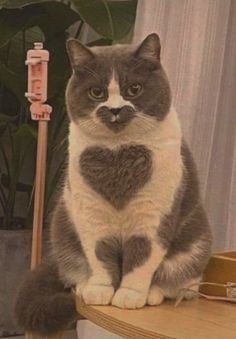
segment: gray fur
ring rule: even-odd
[[[163,120],[169,110],[171,101],[171,95],[169,83],[165,73],[161,65],[159,56],[160,52],[160,45],[159,38],[155,34],[149,36],[140,46],[136,47],[124,45],[118,45],[106,47],[86,48],[77,41],[73,40],[68,42],[68,50],[72,66],[74,70],[67,87],[66,98],[67,108],[70,118],[75,121],[79,119],[90,119],[91,112],[94,111],[100,102],[92,100],[88,95],[89,88],[96,86],[107,88],[114,70],[119,82],[121,96],[133,104],[136,112],[142,112],[158,120]],[[138,82],[143,88],[142,93],[137,97],[127,99],[126,94],[127,86]],[[118,128],[114,128],[113,131],[118,133]],[[108,99],[105,96],[104,102]]]
[[[75,272],[79,272],[82,276],[86,275],[89,277],[90,273],[90,269],[85,255],[77,232],[75,231],[73,223],[71,221],[64,203],[62,199],[58,203],[55,209],[51,225],[51,242],[53,255],[56,259],[60,275],[63,282],[69,286],[75,285],[77,281],[73,281],[67,277],[69,277]]]
[[[152,33],[145,38],[137,50],[135,54],[136,54],[136,56],[146,59],[153,60],[154,63],[156,59],[157,60],[160,61],[161,44],[160,41],[159,36],[158,36],[154,33]]]
[[[57,332],[68,329],[71,324],[77,320],[79,316],[76,310],[75,300],[69,289],[66,289],[60,279],[58,272],[57,267],[55,262],[45,262],[32,272],[28,273],[19,291],[15,307],[15,314],[18,325],[27,332],[36,333],[43,337],[54,334]]]
[[[129,201],[136,193],[141,188],[147,183],[151,176],[152,172],[152,160],[151,151],[147,149],[144,145],[123,145],[118,150],[112,151],[106,148],[96,147],[87,148],[81,155],[79,161],[81,174],[89,185],[105,199],[111,203],[116,209],[123,209]]]
[[[173,259],[174,255],[171,257],[166,257],[155,272],[152,280],[152,284],[156,284],[160,287],[164,289],[164,290],[169,288],[177,291],[184,286],[184,284],[190,281],[191,279],[201,277],[203,271],[208,262],[211,251],[210,244],[206,242],[202,242],[202,249],[197,256],[191,256],[191,253],[189,253],[191,260],[187,262],[183,261],[178,265],[176,265],[174,270],[173,268],[170,273],[165,265],[166,263],[166,259]]]
[[[89,48],[78,42],[78,40],[71,38],[67,40],[67,44],[66,45],[68,54],[71,64],[72,68],[75,70],[80,66],[81,66],[85,63],[94,58],[94,55]]]
[[[166,256],[171,256],[179,252],[184,252],[188,251],[193,243],[201,239],[208,241],[210,245],[212,239],[209,225],[206,214],[202,206],[199,190],[198,180],[196,167],[192,155],[187,145],[183,140],[181,151],[184,166],[182,182],[176,194],[170,215],[164,216],[158,231],[158,239],[162,240],[163,247],[170,248]]]
[[[151,243],[147,236],[138,236],[135,235],[131,237],[124,243],[123,250],[123,265],[122,274],[125,275],[130,272],[136,267],[142,266],[149,257],[151,253]]]
[[[95,251],[97,258],[101,261],[102,261],[104,266],[110,274],[112,278],[112,283],[115,289],[119,288],[121,278],[122,256],[122,247],[121,243],[117,238],[113,237],[109,237],[101,240],[96,244],[96,248]]]
[[[200,276],[204,269],[208,261],[211,251],[212,236],[206,214],[203,208],[200,196],[196,167],[192,156],[187,144],[183,141],[181,151],[184,167],[182,183],[177,192],[170,215],[164,217],[158,230],[158,241],[161,241],[164,248],[168,248],[168,251],[162,263],[158,268],[153,278],[153,283],[157,284],[161,287],[172,286],[179,286],[191,278]],[[173,259],[179,254],[191,251],[191,248],[196,243],[201,243],[201,250],[197,257],[192,257],[190,264],[183,263],[177,267],[170,277],[165,268],[165,261],[169,259]]]
[[[117,133],[119,132],[126,127],[131,120],[135,117],[135,112],[133,108],[129,106],[123,106],[120,111],[118,120],[114,122],[112,122],[113,114],[109,108],[105,106],[103,106],[98,109],[96,113],[97,115],[106,126],[114,132]]]

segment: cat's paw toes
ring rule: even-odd
[[[146,302],[146,294],[132,289],[121,287],[116,292],[112,300],[112,305],[119,307],[119,308],[132,309],[140,308],[144,306]]]
[[[161,290],[156,286],[152,286],[149,291],[148,297],[147,300],[147,304],[151,306],[158,305],[159,305],[163,302],[164,298],[164,296]]]
[[[199,281],[200,283],[199,279],[196,280],[191,282],[186,286],[185,287],[184,293],[184,297],[186,300],[190,300],[198,297],[199,295],[198,296],[199,286]],[[194,286],[193,284],[194,282]]]
[[[99,305],[109,305],[114,294],[114,289],[112,286],[96,285],[90,285],[88,284],[83,290],[82,297],[83,295],[83,299],[86,304]]]
[[[77,284],[75,287],[75,292],[77,296],[81,296],[82,295],[82,291],[83,291],[85,285],[83,284]]]
[[[198,297],[198,293],[197,292],[193,290],[194,291],[187,291],[184,293],[184,297],[186,300],[190,300]]]

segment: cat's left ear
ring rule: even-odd
[[[68,39],[66,44],[67,50],[71,64],[72,68],[76,68],[80,66],[82,66],[95,57],[91,50],[87,47],[85,46],[77,40],[73,38],[69,38],[71,39]]]
[[[160,55],[161,47],[160,40],[159,36],[155,33],[152,33],[146,37],[137,49],[135,53],[135,56],[154,61],[160,61]]]

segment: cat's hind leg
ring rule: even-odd
[[[183,298],[187,300],[189,300],[197,297],[198,296],[199,284],[201,280],[202,276],[194,278],[193,278],[183,283],[175,285],[173,284],[170,285],[166,284],[166,286],[162,286],[160,290],[161,290],[165,298],[172,299],[176,299],[183,294]]]
[[[198,296],[199,286],[200,286],[199,284],[201,281],[202,277],[198,277],[198,278],[193,279],[189,281],[185,284],[184,288],[187,289],[189,289],[184,292],[184,297],[186,300],[190,300],[197,297]]]
[[[163,287],[163,288],[158,287],[158,285],[154,284],[150,287],[147,299],[147,305],[154,306],[160,305],[164,300],[165,298],[172,299],[177,299],[180,294],[183,290],[184,295],[184,299],[189,300],[190,300],[197,297],[198,296],[199,284],[201,280],[201,277],[197,277],[197,278],[189,280],[189,281],[181,286],[172,286],[172,288],[167,288]]]

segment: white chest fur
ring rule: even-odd
[[[145,223],[155,220],[160,220],[161,216],[168,214],[170,212],[173,202],[175,193],[180,184],[182,173],[182,161],[180,152],[181,144],[181,134],[176,112],[172,108],[166,119],[160,123],[147,135],[132,134],[132,139],[128,137],[113,140],[105,139],[98,141],[91,138],[83,133],[76,124],[71,123],[69,141],[69,169],[68,173],[70,185],[70,191],[65,185],[64,195],[65,201],[74,223],[79,232],[85,232],[85,225],[93,224],[94,232],[102,236],[107,235],[127,233],[132,232],[134,227],[141,227],[145,218]],[[114,150],[127,143],[139,145],[145,145],[152,153],[152,175],[149,181],[136,194],[123,209],[118,210],[91,188],[80,174],[79,165],[79,158],[82,152],[88,147],[97,146],[105,147]]]

